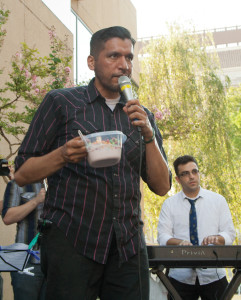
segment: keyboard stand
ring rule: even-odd
[[[158,269],[153,268],[151,271],[152,273],[157,275],[168,291],[171,295],[173,299],[174,300],[182,300],[182,299],[174,287],[171,283],[169,279],[164,272],[165,267],[162,265],[158,265]],[[233,296],[237,290],[241,282],[241,269],[234,269],[235,274],[228,285],[223,294],[220,300],[231,300]]]
[[[169,280],[169,279],[164,272],[164,268],[166,268],[162,265],[158,265],[158,269],[151,269],[151,271],[152,273],[157,275],[168,291],[172,296],[174,300],[182,300],[182,299],[174,287]]]
[[[223,294],[221,300],[228,300],[232,299],[233,296],[237,290],[241,282],[241,269],[234,269],[235,274]]]

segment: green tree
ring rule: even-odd
[[[4,25],[7,21],[9,16],[9,10],[0,9],[0,51],[4,41],[4,37],[6,36],[6,28],[5,30]],[[0,73],[1,75],[2,71],[0,68]]]
[[[45,94],[52,89],[62,88],[72,86],[73,84],[70,78],[72,55],[67,47],[67,40],[61,41],[56,35],[54,26],[49,32],[51,53],[47,56],[41,56],[36,48],[30,48],[26,43],[22,43],[20,50],[13,56],[11,64],[12,68],[9,74],[9,79],[0,90],[0,112],[1,116],[0,125],[0,141],[4,141],[8,144],[9,152],[5,158],[9,159],[17,152],[22,140],[22,135],[24,134]],[[7,31],[3,29],[3,25],[7,22],[9,11],[0,10],[0,48],[2,47],[4,38]],[[21,102],[25,102],[25,108],[22,107]]]
[[[142,51],[139,96],[141,102],[152,110],[155,115],[158,126],[164,137],[164,145],[171,168],[175,158],[181,155],[188,154],[195,156],[199,163],[203,187],[217,192],[223,195],[230,204],[235,223],[238,224],[238,218],[240,214],[240,202],[239,198],[240,184],[238,173],[240,162],[234,160],[232,142],[230,138],[231,127],[226,93],[230,83],[227,77],[223,83],[218,75],[221,71],[217,54],[213,51],[208,51],[206,47],[212,45],[212,37],[207,35],[201,40],[199,35],[191,34],[186,30],[176,25],[169,28],[169,35],[150,41]],[[160,207],[165,198],[152,195],[145,189],[144,193],[145,213],[147,228],[152,223],[154,230],[156,229]],[[169,195],[181,190],[173,179],[173,187]],[[151,228],[146,229],[151,232]]]
[[[241,153],[241,85],[237,86],[239,87],[230,87],[227,94],[228,108],[228,110],[230,118],[231,133],[232,145],[234,149],[234,154],[235,152],[236,156],[237,161],[240,157]]]

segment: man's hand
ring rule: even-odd
[[[146,143],[145,142],[146,154],[146,181],[150,189],[155,193],[160,196],[164,196],[169,190],[171,186],[170,181],[170,175],[168,165],[161,152],[158,144],[155,138],[154,132],[148,117],[147,113],[141,105],[138,99],[128,100],[123,110],[131,121],[131,123],[139,129],[140,127],[142,137]]]
[[[201,245],[211,245],[209,244],[218,245],[224,245],[225,243],[225,242],[224,238],[220,235],[212,235],[205,237],[203,240]]]
[[[180,246],[178,245],[183,246],[193,246],[191,242],[187,240],[184,240],[176,238],[171,238],[167,241],[166,245],[173,245]]]
[[[193,245],[190,241],[184,240],[183,240],[177,245],[184,246],[193,246]]]
[[[133,125],[138,126],[141,128],[141,132],[144,139],[146,140],[150,140],[153,134],[151,125],[149,121],[148,117],[144,109],[141,105],[138,99],[133,99],[135,100],[131,100],[127,101],[126,105],[123,109],[126,114],[127,114]]]
[[[15,172],[14,167],[13,165],[8,165],[9,171],[9,175],[8,176],[9,180],[13,180],[14,178],[14,170]]]
[[[87,156],[87,150],[84,141],[80,137],[76,137],[66,142],[63,146],[62,146],[42,156],[36,157],[31,157],[25,161],[25,163],[19,168],[15,174],[15,178],[16,182],[19,186],[23,186],[30,183],[42,181],[43,179],[48,177],[66,165],[66,163],[78,163],[82,159]]]
[[[64,144],[61,149],[61,153],[62,157],[65,162],[76,163],[80,161],[82,159],[87,156],[87,149],[86,149],[84,141],[79,138],[81,137],[76,137],[69,141]]]
[[[45,198],[45,196],[46,192],[44,188],[41,188],[40,192],[38,194],[35,198],[35,199],[37,203],[37,205],[44,202]]]

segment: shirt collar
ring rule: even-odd
[[[89,103],[91,103],[95,101],[99,98],[103,98],[101,99],[105,100],[104,97],[103,97],[95,86],[94,84],[95,76],[89,83],[86,91],[87,93],[87,98]],[[125,106],[126,102],[126,101],[123,94],[121,92],[120,96],[121,95],[119,102],[122,106]]]
[[[201,186],[198,194],[195,198],[195,199],[199,198],[203,198],[204,196],[204,190]],[[186,200],[186,198],[189,198],[190,200],[190,197],[186,196],[184,192],[183,191],[182,189],[181,194],[182,200]]]

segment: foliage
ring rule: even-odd
[[[237,87],[231,87],[228,91],[227,96],[228,108],[230,119],[230,125],[232,129],[231,132],[232,145],[234,149],[234,154],[235,152],[236,156],[237,161],[240,157],[241,153],[241,85]]]
[[[30,123],[35,113],[45,94],[52,89],[68,87],[73,85],[70,78],[71,67],[70,69],[72,57],[67,47],[67,40],[61,41],[56,35],[54,26],[49,32],[50,42],[50,52],[48,56],[41,56],[36,48],[30,48],[26,43],[22,43],[21,48],[12,58],[11,65],[11,70],[9,74],[9,81],[5,82],[4,86],[0,91],[0,111],[1,115],[0,126],[0,138],[7,142],[9,149],[9,154],[5,157],[8,159],[14,155],[18,150],[21,140],[23,134],[25,134],[27,125]],[[0,37],[4,37],[7,31],[2,29],[2,25],[6,23],[9,12],[0,11],[0,15],[5,17],[0,19],[0,28],[1,30]],[[20,104],[24,102],[26,104],[24,108]]]
[[[9,10],[0,9],[0,51],[3,44],[4,38],[6,35],[6,29],[3,28],[4,24],[7,22],[9,15]],[[0,70],[0,75],[2,72],[2,70]]]
[[[241,205],[238,197],[240,190],[240,185],[238,173],[240,162],[233,158],[233,140],[229,138],[232,128],[228,111],[228,104],[226,93],[229,87],[229,78],[225,78],[225,82],[222,82],[219,76],[221,72],[217,54],[213,51],[208,51],[206,47],[212,45],[212,36],[206,36],[200,41],[200,36],[190,33],[178,26],[172,26],[169,31],[169,35],[149,42],[143,50],[141,62],[141,70],[139,94],[140,101],[150,109],[155,115],[158,126],[163,135],[165,148],[170,165],[179,155],[190,154],[197,158],[202,175],[202,186],[224,195],[230,204],[235,223],[238,224],[238,217],[241,210],[236,208]],[[166,197],[153,196],[145,189],[145,201],[146,224],[154,224],[155,231],[162,202]],[[169,195],[181,189],[174,181],[173,187]]]

